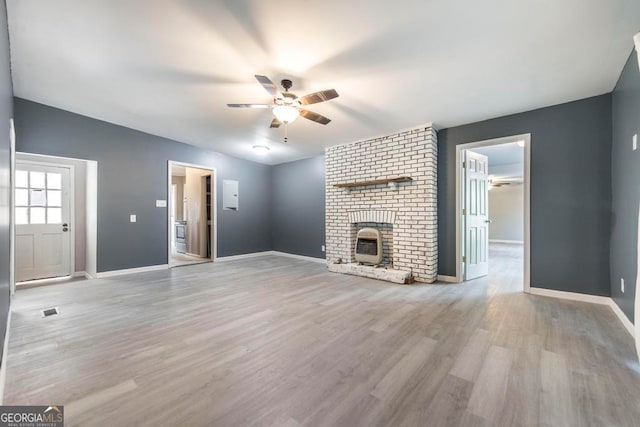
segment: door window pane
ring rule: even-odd
[[[50,189],[61,189],[62,187],[61,178],[61,174],[59,173],[47,173],[47,188]]]
[[[16,189],[15,194],[15,202],[16,206],[28,206],[29,204],[29,190],[25,189]]]
[[[61,213],[62,209],[60,208],[48,208],[47,211],[47,223],[50,224],[59,224],[62,222],[61,217]]]
[[[37,207],[33,207],[31,208],[30,209],[30,219],[31,219],[30,223],[33,224],[44,224],[46,223],[45,218],[45,208]]]
[[[37,190],[32,189],[31,191],[30,189],[30,206],[45,206],[46,204],[46,192],[43,190]]]
[[[28,172],[23,170],[16,170],[16,187],[28,188]]]
[[[28,208],[24,207],[20,207],[15,209],[15,223],[18,225],[28,224],[29,223],[28,212]]]
[[[61,201],[62,193],[61,191],[53,190],[48,190],[47,193],[47,206],[61,207]]]
[[[40,188],[44,189],[45,187],[45,172],[30,171],[30,187],[33,188]]]

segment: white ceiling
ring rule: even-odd
[[[14,90],[16,96],[169,138],[269,164],[298,159],[322,153],[324,147],[381,135],[430,122],[441,128],[570,101],[611,91],[632,48],[632,37],[640,28],[640,1],[636,0],[430,0],[348,2],[337,0],[316,1],[162,0],[113,1],[109,0],[8,0]],[[268,129],[272,114],[267,110],[230,110],[225,103],[267,103],[271,97],[254,81],[253,74],[267,74],[277,83],[282,77],[292,77],[297,95],[334,87],[341,97],[309,108],[334,120],[326,127],[300,118],[289,127],[289,144],[283,145],[284,130]],[[266,142],[273,148],[262,158],[251,150],[252,145]]]
[[[524,164],[524,148],[519,146],[516,142],[511,143],[507,143],[496,145],[474,148],[470,150],[488,157],[489,167],[513,164]]]

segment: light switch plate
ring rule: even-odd
[[[325,252],[326,248],[325,249],[325,245],[322,245],[321,247],[321,251],[324,252]]]
[[[637,134],[634,134],[632,140],[632,147],[633,151],[636,151],[637,149]]]
[[[167,201],[165,200],[156,200],[156,207],[167,207]]]
[[[137,220],[137,216],[135,215],[130,215],[130,221],[131,223],[135,223]]]
[[[621,287],[621,292],[624,293],[625,291],[624,277],[620,279]]]

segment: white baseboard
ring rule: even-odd
[[[102,272],[98,272],[96,275],[97,278],[105,278],[123,275],[154,271],[167,269],[169,268],[168,264],[162,264],[160,265],[155,265],[135,268],[119,270],[115,270]]]
[[[4,343],[2,354],[2,361],[0,367],[0,405],[3,405],[4,401],[4,394],[6,379],[6,375],[8,351],[9,335],[11,319],[11,305],[9,305],[9,309],[7,318],[7,322],[5,334]]]
[[[615,301],[609,297],[597,296],[585,294],[537,288],[531,287],[529,293],[535,295],[551,297],[569,300],[605,305],[609,306],[620,321],[628,333],[634,338],[634,326],[633,324],[622,311]]]
[[[437,279],[438,281],[450,283],[458,283],[458,281],[456,277],[455,276],[439,275],[438,274]]]
[[[262,256],[272,255],[274,251],[263,251],[261,252],[257,252],[238,255],[231,256],[217,257],[214,262],[222,262],[239,260],[252,258]]]
[[[530,287],[529,293],[535,295],[557,298],[576,301],[585,302],[604,305],[610,305],[610,298],[608,297],[591,295],[587,294],[578,293],[562,291],[546,289],[544,288]]]
[[[621,322],[629,334],[634,338],[634,325],[628,318],[620,308],[613,298],[610,298],[610,306],[613,311]]]
[[[489,239],[489,243],[493,243],[510,244],[524,245],[524,241],[509,240],[505,240]]]
[[[277,251],[270,251],[272,255],[275,255],[287,257],[319,263],[326,264],[326,259],[300,255]]]
[[[215,260],[217,262],[233,261],[247,259],[256,257],[272,255],[281,256],[299,259],[309,261],[322,263],[326,263],[326,259],[299,255],[293,254],[277,251],[265,251],[261,252],[257,252],[251,253],[232,256],[220,257]]]

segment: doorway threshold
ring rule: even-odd
[[[21,282],[16,282],[16,290],[33,288],[37,287],[69,283],[88,280],[83,274],[79,276],[66,276],[49,278],[41,279],[30,280]]]

